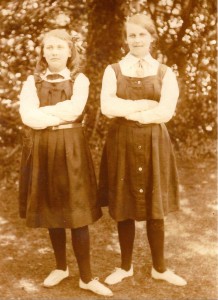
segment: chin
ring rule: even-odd
[[[135,50],[130,53],[137,57],[143,57],[149,53],[149,51],[144,49],[143,50],[141,49],[133,49]]]
[[[61,65],[59,64],[55,64],[53,63],[49,65],[50,69],[53,69],[54,71],[58,71],[62,69],[63,69]]]

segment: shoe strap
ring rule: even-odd
[[[90,280],[92,281],[99,281],[99,277],[95,277]]]

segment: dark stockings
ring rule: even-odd
[[[135,224],[134,220],[130,220],[129,218],[129,220],[121,221],[117,223],[119,240],[121,251],[121,268],[127,271],[131,268],[132,257],[133,247],[135,235]]]
[[[78,265],[80,274],[80,278],[81,278],[83,282],[88,283],[92,278],[90,262],[90,244],[89,231],[88,226],[78,228],[74,229],[71,230],[72,239],[72,243],[74,251]]]
[[[84,226],[76,229],[71,229],[72,244],[75,255],[77,261],[80,274],[80,278],[81,278],[83,282],[88,283],[92,277],[90,263],[90,246],[89,233],[88,226]],[[49,230],[49,234],[54,251],[55,258],[56,262],[56,268],[62,270],[66,270],[67,266],[66,259],[66,232],[64,228],[53,228]]]
[[[164,256],[164,220],[160,219],[153,219],[147,221],[147,235],[151,251],[153,266],[157,272],[163,272],[166,270]],[[132,257],[133,247],[135,235],[135,220],[124,220],[126,221],[121,221],[117,223],[119,239],[121,251],[121,268],[127,271],[131,268]]]
[[[49,234],[54,252],[56,263],[56,268],[65,271],[67,267],[66,260],[66,233],[64,228],[51,228],[53,229],[49,229]]]
[[[161,273],[165,271],[166,269],[165,265],[164,252],[164,220],[160,219],[153,219],[147,221],[147,235],[151,251],[153,266],[155,270]]]

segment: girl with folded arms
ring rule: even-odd
[[[117,223],[118,233],[121,252],[121,265],[111,274],[106,278],[105,282],[110,285],[115,284],[128,277],[133,276],[132,256],[135,233],[135,221],[146,221],[147,235],[152,257],[152,265],[151,274],[152,278],[165,281],[175,285],[182,286],[186,285],[186,280],[167,269],[164,254],[164,218],[168,213],[179,209],[179,199],[177,169],[173,150],[168,132],[165,125],[173,116],[176,106],[179,93],[176,77],[170,68],[160,63],[150,55],[150,45],[158,37],[152,20],[147,16],[140,13],[129,18],[126,23],[126,40],[129,47],[129,52],[120,62],[107,66],[104,72],[101,95],[101,109],[103,114],[111,118],[111,122],[103,152],[100,170],[99,191],[99,197],[102,206],[108,205],[110,215]]]
[[[63,29],[56,29],[45,34],[43,39],[38,63],[33,76],[29,76],[23,86],[20,96],[20,112],[23,123],[29,128],[28,134],[24,140],[20,176],[20,216],[26,219],[27,226],[34,228],[48,228],[49,235],[54,252],[56,267],[43,282],[45,287],[53,287],[69,276],[69,271],[66,258],[66,228],[71,229],[72,245],[78,265],[80,275],[79,287],[104,296],[113,296],[111,290],[99,282],[97,278],[93,279],[90,264],[90,245],[88,225],[98,220],[102,215],[101,208],[97,205],[96,180],[92,160],[83,128],[83,115],[89,91],[89,80],[81,71],[77,51],[70,35]]]

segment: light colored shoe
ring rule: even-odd
[[[106,277],[105,282],[106,283],[110,285],[116,284],[120,282],[125,278],[132,276],[133,276],[133,265],[131,265],[131,267],[129,271],[125,271],[124,269],[120,268],[115,268],[114,272],[110,274],[110,275]]]
[[[152,270],[151,272],[152,278],[159,280],[164,280],[172,284],[179,286],[185,286],[187,283],[183,278],[177,275],[170,270],[167,270],[163,273],[161,273],[157,272],[152,266]]]
[[[45,280],[44,279],[43,286],[46,287],[52,287],[60,283],[61,281],[69,276],[69,271],[68,266],[66,270],[66,271],[61,270],[57,269],[53,270]]]
[[[88,290],[99,295],[108,296],[113,296],[113,292],[108,288],[101,283],[100,283],[98,278],[95,278],[86,284],[80,278],[79,283],[79,287],[82,289]]]

